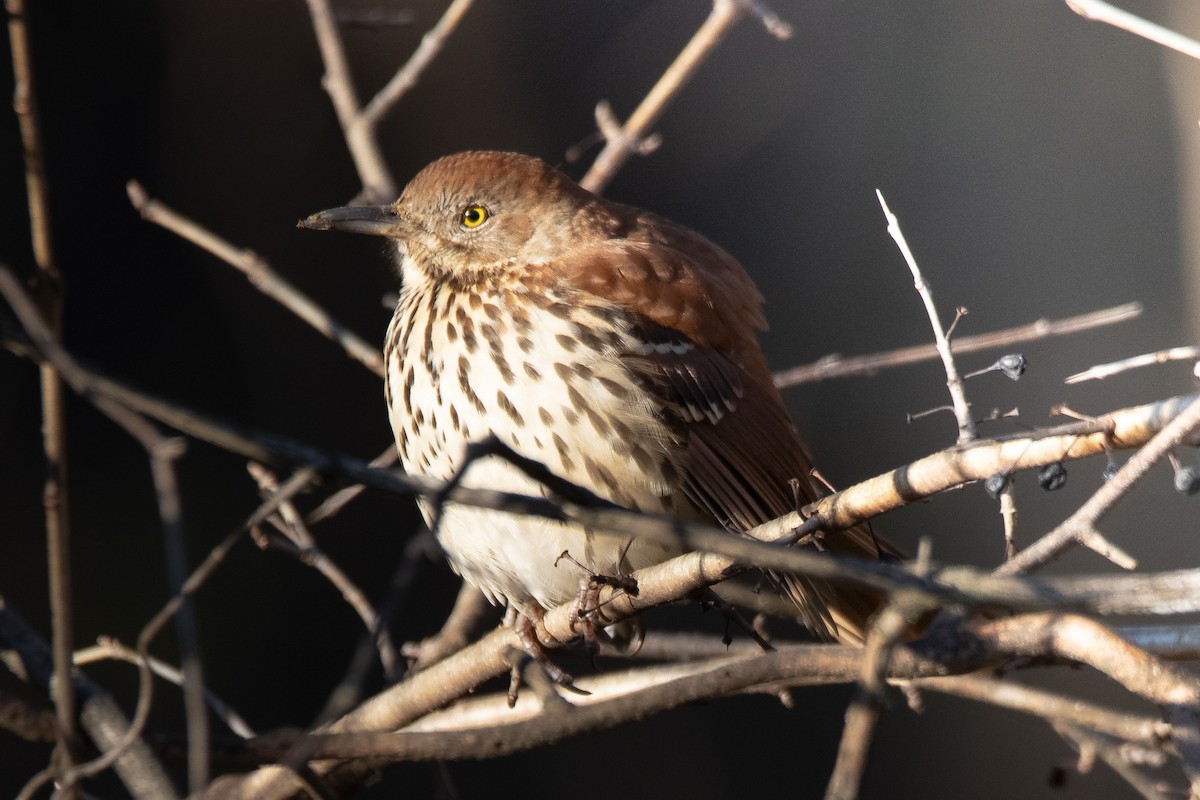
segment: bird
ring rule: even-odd
[[[488,438],[620,507],[713,523],[738,533],[790,512],[826,493],[813,476],[812,462],[775,386],[757,335],[766,328],[762,296],[740,262],[705,237],[662,216],[598,196],[539,158],[510,152],[472,151],[442,157],[416,174],[393,204],[334,208],[308,216],[299,226],[383,236],[398,266],[402,290],[385,338],[385,399],[402,467],[410,474],[535,496],[547,489],[498,453],[477,459],[461,474],[468,445]],[[418,502],[452,568],[493,602],[515,609],[518,621],[537,624],[546,610],[578,600],[581,578],[626,575],[676,556],[680,548],[558,521],[448,503],[441,511],[424,498]],[[821,638],[861,641],[881,598],[866,590],[791,575],[780,580],[803,622]],[[827,550],[874,559],[900,555],[863,526],[823,537]]]

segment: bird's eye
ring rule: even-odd
[[[477,204],[473,204],[466,207],[463,211],[460,220],[460,224],[464,227],[470,229],[476,228],[483,224],[489,217],[489,212],[482,206]]]

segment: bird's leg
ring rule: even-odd
[[[572,676],[553,663],[547,655],[539,634],[545,632],[542,618],[544,613],[540,607],[532,606],[531,608],[517,613],[512,624],[524,650],[540,667],[554,684],[574,693],[585,695],[590,693],[575,686]],[[513,669],[508,692],[509,707],[515,705],[521,681],[520,669]]]
[[[807,519],[803,510],[808,501],[801,489],[801,483],[797,478],[791,478],[788,483],[793,494],[794,510],[801,519]],[[828,551],[824,541],[825,533],[818,530],[806,535],[792,544],[799,546],[810,544],[814,545],[818,551],[823,552]],[[821,476],[813,470],[819,479],[823,481]]]
[[[585,648],[594,667],[600,648],[599,638],[604,631],[588,618],[591,613],[598,609],[600,591],[603,585],[594,574],[580,577],[579,590],[571,606],[569,617],[571,630],[581,632]]]
[[[586,574],[580,579],[579,590],[570,608],[570,625],[572,631],[579,631],[582,635],[585,647],[594,665],[600,649],[600,641],[611,641],[602,625],[597,625],[590,617],[600,609],[600,591],[605,586],[611,586],[635,597],[639,591],[637,581],[627,576],[610,576],[598,574],[570,555],[569,551],[563,551],[554,563],[566,559],[578,567]]]

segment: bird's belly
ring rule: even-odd
[[[521,611],[535,604],[546,610],[573,600],[588,572],[608,576],[623,576],[676,555],[678,549],[631,537],[589,531],[578,525],[448,503],[438,525],[438,537],[452,567],[470,583],[480,588],[493,602],[514,604]],[[540,486],[507,463],[490,456],[471,466],[466,484],[536,496],[542,494]],[[432,509],[424,501],[421,508],[430,520]]]
[[[390,416],[405,470],[446,480],[462,468],[466,445],[493,436],[520,454],[544,464],[550,471],[624,507],[673,513],[681,502],[669,465],[669,438],[640,389],[616,359],[617,333],[599,351],[579,344],[579,325],[546,312],[520,324],[502,315],[492,320],[496,335],[485,327],[464,338],[460,325],[450,337],[443,326],[433,325],[426,349],[398,348],[389,353]],[[679,549],[538,518],[449,504],[438,522],[436,534],[454,569],[496,602],[513,602],[520,610],[534,603],[548,609],[575,598],[586,570],[613,577],[657,563],[677,553]],[[462,485],[539,496],[546,494],[538,483],[498,456],[488,456],[468,466]],[[420,504],[428,522],[433,520],[433,510],[425,500]],[[450,308],[440,314],[456,318]]]

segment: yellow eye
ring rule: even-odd
[[[489,217],[489,212],[481,205],[474,204],[468,206],[463,210],[460,221],[461,226],[471,229],[477,228],[485,222]]]

